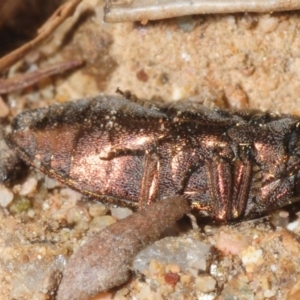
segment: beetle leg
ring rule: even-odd
[[[276,209],[294,202],[299,201],[299,197],[293,197],[293,191],[295,183],[295,175],[285,178],[281,178],[272,182],[261,187],[260,191],[260,195],[249,199],[248,207],[246,213],[247,216],[252,217],[252,216]]]
[[[209,188],[211,196],[212,202],[212,211],[218,220],[228,220],[229,209],[230,205],[229,201],[232,195],[231,191],[232,181],[232,177],[231,166],[229,162],[222,158],[217,155],[215,155],[211,161],[206,163],[209,182]]]
[[[247,204],[249,193],[252,177],[252,168],[253,166],[250,160],[250,155],[247,147],[242,147],[240,155],[241,159],[237,159],[234,164],[234,168],[233,172],[234,176],[233,188],[231,205],[230,212],[230,218],[236,219],[237,218],[244,214]]]
[[[159,161],[158,157],[155,153],[151,153],[147,152],[144,159],[143,170],[143,175],[141,183],[139,198],[139,209],[145,208],[148,205],[154,202],[156,198],[158,190],[158,179],[159,165]]]
[[[188,164],[186,170],[182,176],[182,178],[180,183],[180,187],[178,191],[175,193],[178,195],[182,195],[188,184],[188,182],[190,178],[197,169],[201,166],[203,166],[204,162],[203,157],[196,156],[193,154],[191,159]]]
[[[244,213],[247,205],[252,177],[252,164],[250,160],[250,149],[246,146],[243,145],[240,149],[239,158],[238,158],[232,162],[230,162],[216,154],[213,158],[213,160],[207,164],[210,190],[212,201],[212,210],[213,212],[219,220],[226,220],[235,219],[241,217]]]

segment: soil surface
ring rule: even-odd
[[[85,65],[66,74],[44,79],[30,88],[3,95],[0,104],[7,113],[0,116],[6,133],[10,130],[6,125],[19,113],[26,109],[42,107],[104,93],[113,95],[118,87],[122,90],[129,90],[139,98],[152,101],[173,102],[187,98],[209,105],[215,104],[222,107],[238,109],[248,108],[300,115],[300,41],[299,36],[300,12],[287,12],[267,14],[196,15],[145,23],[132,23],[108,24],[103,22],[103,3],[95,0],[85,0],[78,8],[74,16],[66,21],[48,41],[9,70],[9,77],[64,60],[80,58],[85,60]],[[238,299],[300,299],[300,246],[299,241],[300,227],[298,209],[288,213],[280,212],[261,219],[223,226],[201,225],[199,229],[190,229],[176,237],[168,237],[149,247],[137,257],[134,263],[132,280],[123,286],[92,299],[217,299],[221,300]],[[106,207],[100,203],[90,200],[33,169],[29,169],[19,181],[12,180],[9,186],[0,185],[0,299],[54,299],[67,258],[82,245],[88,237],[126,215],[128,211]]]

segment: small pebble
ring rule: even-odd
[[[9,207],[9,210],[11,214],[19,214],[25,212],[26,212],[31,208],[31,204],[30,200],[26,197],[17,197],[14,201]]]
[[[271,266],[270,264],[270,270],[275,273],[278,269],[277,265],[276,264],[272,264]]]
[[[185,285],[189,285],[192,281],[192,276],[188,274],[183,274],[182,276],[181,274],[180,281],[181,283]]]
[[[10,110],[9,109],[9,108],[2,98],[1,96],[0,99],[0,118],[4,118],[8,116]]]
[[[120,220],[121,219],[123,219],[132,214],[132,210],[128,209],[129,208],[116,207],[115,208],[111,208],[111,212],[112,216]]]
[[[149,77],[146,72],[142,69],[140,70],[136,73],[136,75],[138,80],[143,82],[147,82],[149,78]]]
[[[2,185],[0,185],[0,206],[2,207],[6,207],[13,201],[14,195],[9,189]]]
[[[33,218],[35,215],[35,211],[33,209],[29,209],[27,213],[27,215],[31,218]]]
[[[263,262],[263,253],[261,249],[256,249],[255,247],[251,246],[249,246],[249,247],[240,253],[239,255],[242,261],[246,268],[247,272],[253,272],[254,267],[257,266],[261,265]]]
[[[235,109],[243,109],[247,108],[249,103],[247,95],[240,85],[227,85],[224,90],[227,100],[230,106],[230,108]]]
[[[133,262],[133,269],[142,272],[147,269],[147,267],[152,260],[158,261],[165,264],[176,264],[180,270],[186,270],[190,273],[193,273],[193,269],[196,273],[200,270],[206,271],[207,265],[207,259],[209,255],[210,251],[210,246],[202,242],[193,240],[189,238],[182,236],[184,237],[167,237],[158,241],[142,250],[135,258]]]
[[[116,222],[116,219],[114,217],[107,215],[109,216],[100,216],[94,217],[92,221],[91,221],[89,226],[91,230],[99,231],[104,228]]]
[[[60,194],[67,199],[68,199],[69,202],[74,204],[75,206],[76,202],[77,202],[82,198],[82,194],[73,190],[69,188],[65,188],[61,190]]]
[[[168,264],[167,266],[166,264],[165,271],[167,272],[178,273],[180,272],[180,268],[179,265],[175,264]]]
[[[265,18],[261,18],[259,22],[259,25],[262,31],[266,33],[269,33],[275,30],[277,27],[279,23],[279,18],[266,16]]]
[[[200,291],[201,292],[206,293],[214,291],[214,290],[216,286],[216,281],[213,277],[209,276],[200,276],[196,278],[195,282],[195,286],[196,290]]]
[[[197,24],[197,20],[192,17],[194,16],[182,16],[184,17],[179,17],[176,19],[178,27],[183,31],[185,32],[189,32],[193,31]]]
[[[299,219],[296,219],[295,221],[288,224],[286,228],[291,231],[294,231],[298,228],[299,224]]]
[[[110,300],[114,299],[113,293],[107,292],[103,292],[105,293],[101,293],[96,296],[93,297],[89,300]]]
[[[166,283],[170,285],[171,286],[175,287],[177,283],[180,279],[180,276],[176,273],[174,273],[170,271],[171,272],[167,272],[164,277]]]
[[[67,216],[67,220],[68,224],[76,224],[83,221],[85,222],[89,222],[90,221],[90,217],[85,207],[74,206],[68,211]]]
[[[250,243],[250,239],[248,236],[240,234],[223,232],[221,231],[218,236],[216,243],[216,248],[221,251],[225,254],[231,254],[235,255],[240,253],[242,251],[247,248]]]
[[[270,289],[264,291],[264,297],[267,298],[275,297],[276,296],[276,292],[272,290],[268,290]]]
[[[48,189],[52,189],[60,185],[60,183],[55,179],[53,179],[47,176],[45,176],[45,183],[44,183],[46,188]]]
[[[116,291],[115,295],[115,299],[124,299],[124,300],[128,298],[126,297],[130,292],[131,291],[127,288],[125,287],[123,288],[122,288],[117,291]]]
[[[152,259],[149,264],[149,276],[152,277],[158,277],[163,276],[165,272],[164,270],[164,266],[158,261],[154,259]]]
[[[21,196],[25,196],[32,193],[36,190],[37,184],[37,180],[34,178],[32,177],[28,179],[21,185],[21,189],[19,193]]]
[[[94,203],[90,205],[89,209],[89,213],[91,217],[103,216],[104,215],[108,212],[109,209],[105,206],[99,203]]]
[[[89,228],[89,222],[83,221],[81,221],[77,223],[76,224],[74,228],[78,231],[81,232],[87,231]]]
[[[269,218],[272,225],[277,228],[287,228],[287,227],[289,224],[289,212],[281,210],[276,210],[278,211],[275,211],[270,214],[270,218]]]

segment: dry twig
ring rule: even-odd
[[[23,57],[31,50],[38,45],[48,37],[49,37],[52,32],[67,18],[72,14],[77,6],[82,0],[71,0],[58,8],[53,14],[46,22],[38,31],[37,37],[5,56],[0,59],[0,72],[2,72],[8,68],[19,60]]]
[[[0,3],[0,12],[1,10],[4,5],[6,1],[4,0],[1,2]]]
[[[0,94],[4,94],[33,85],[33,84],[46,77],[57,74],[76,67],[82,64],[82,60],[78,59],[74,59],[72,60],[66,61],[54,64],[50,66],[39,69],[33,72],[23,74],[15,76],[11,78],[3,80],[0,80]]]

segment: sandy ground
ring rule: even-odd
[[[151,22],[144,25],[139,23],[105,24],[102,20],[103,16],[101,3],[85,0],[79,11],[82,17],[67,21],[55,34],[53,38],[10,71],[10,77],[25,67],[34,68],[78,56],[86,60],[85,66],[66,75],[44,80],[33,87],[7,95],[4,99],[9,111],[8,120],[24,109],[46,106],[50,104],[95,95],[99,93],[114,94],[117,87],[123,90],[129,90],[142,99],[170,102],[192,97],[207,104],[213,102],[221,106],[235,108],[252,108],[300,115],[300,40],[298,36],[300,25],[300,14],[296,12],[269,14],[249,14],[194,16]],[[156,257],[150,260],[145,270],[139,270],[128,284],[112,292],[100,295],[95,299],[298,299],[300,292],[299,226],[297,213],[293,222],[282,228],[277,228],[266,219],[219,227],[207,226],[196,231],[191,230],[183,235],[186,245],[191,240],[203,246],[201,267],[197,259],[195,265],[186,267],[180,265],[181,257],[171,262],[164,258],[169,255],[164,252],[161,259]],[[88,236],[119,218],[113,213],[106,215],[108,210],[103,205],[90,201],[82,201],[82,196],[31,169],[23,181],[13,184],[11,189],[2,187],[2,193],[8,193],[9,204],[2,202],[0,213],[0,299],[55,299],[55,294],[67,257],[77,249]],[[180,245],[178,252],[184,255],[184,247]],[[88,7],[90,12],[82,14]],[[287,220],[280,224],[287,225]]]

